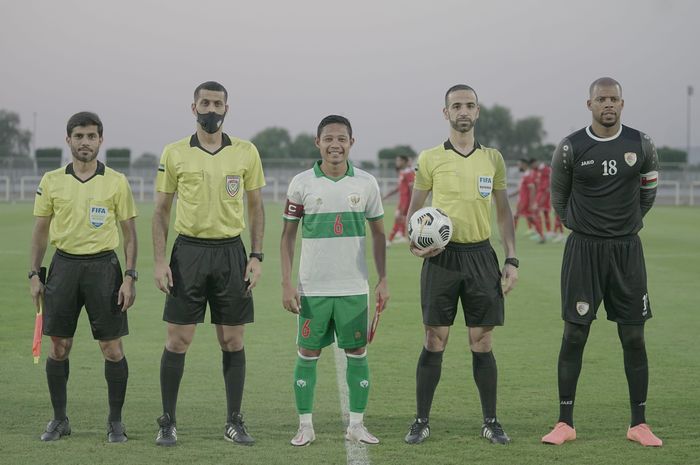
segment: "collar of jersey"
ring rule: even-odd
[[[209,152],[209,151],[202,147],[196,133],[191,136],[189,145],[194,148],[194,147],[198,148],[211,155],[215,155],[228,146],[231,146],[232,144],[230,137],[226,133],[222,133],[222,145],[217,150],[213,152]]]
[[[599,142],[604,142],[611,141],[615,139],[620,136],[621,133],[623,128],[623,125],[621,124],[619,129],[617,133],[607,138],[603,138],[596,136],[593,132],[590,125],[586,127],[586,132],[589,137]]]
[[[333,178],[328,176],[322,171],[320,167],[322,160],[320,160],[315,163],[313,168],[315,173],[316,177],[325,177],[333,181],[338,181],[346,176],[354,176],[354,169],[350,161],[347,161],[347,169],[344,175],[338,178]]]
[[[474,146],[474,147],[469,153],[465,154],[462,153],[455,148],[451,142],[448,137],[448,139],[444,142],[443,146],[445,150],[451,150],[458,154],[459,155],[465,158],[469,157],[472,154],[478,149],[482,149],[480,143],[476,140],[475,139]]]
[[[65,169],[65,174],[71,175],[76,179],[82,183],[85,183],[92,179],[96,176],[105,174],[105,165],[98,160],[97,163],[97,167],[95,173],[91,176],[85,180],[83,180],[76,176],[74,169],[73,163],[68,164]]]

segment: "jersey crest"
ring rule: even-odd
[[[348,201],[351,208],[357,208],[360,206],[361,198],[360,194],[358,193],[352,193],[348,195]]]
[[[582,316],[586,315],[588,313],[589,309],[590,308],[588,303],[586,302],[580,301],[576,303],[576,309],[578,314]]]
[[[89,220],[91,225],[96,228],[103,226],[106,220],[108,213],[108,209],[103,206],[99,206],[91,205],[89,208]]]
[[[630,166],[634,166],[637,160],[637,154],[633,152],[626,152],[624,155],[624,159],[626,163]]]
[[[238,175],[226,175],[226,190],[229,196],[235,197],[239,191],[240,187],[240,183],[241,177]]]

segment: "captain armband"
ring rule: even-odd
[[[651,171],[651,172],[640,174],[640,189],[655,189],[658,184],[658,171]]]
[[[283,216],[290,219],[301,219],[304,215],[304,206],[301,204],[297,204],[287,199],[284,211]]]

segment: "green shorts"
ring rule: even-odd
[[[324,348],[332,344],[337,336],[338,347],[344,349],[353,349],[363,347],[367,344],[368,312],[368,294],[333,297],[321,296],[302,296],[300,313],[298,319],[298,326],[297,345],[303,348],[315,350]]]

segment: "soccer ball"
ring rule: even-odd
[[[429,248],[435,246],[439,248],[446,246],[452,237],[453,227],[451,220],[444,211],[433,207],[424,207],[415,212],[410,218],[408,226],[408,232],[410,240],[420,249]]]

